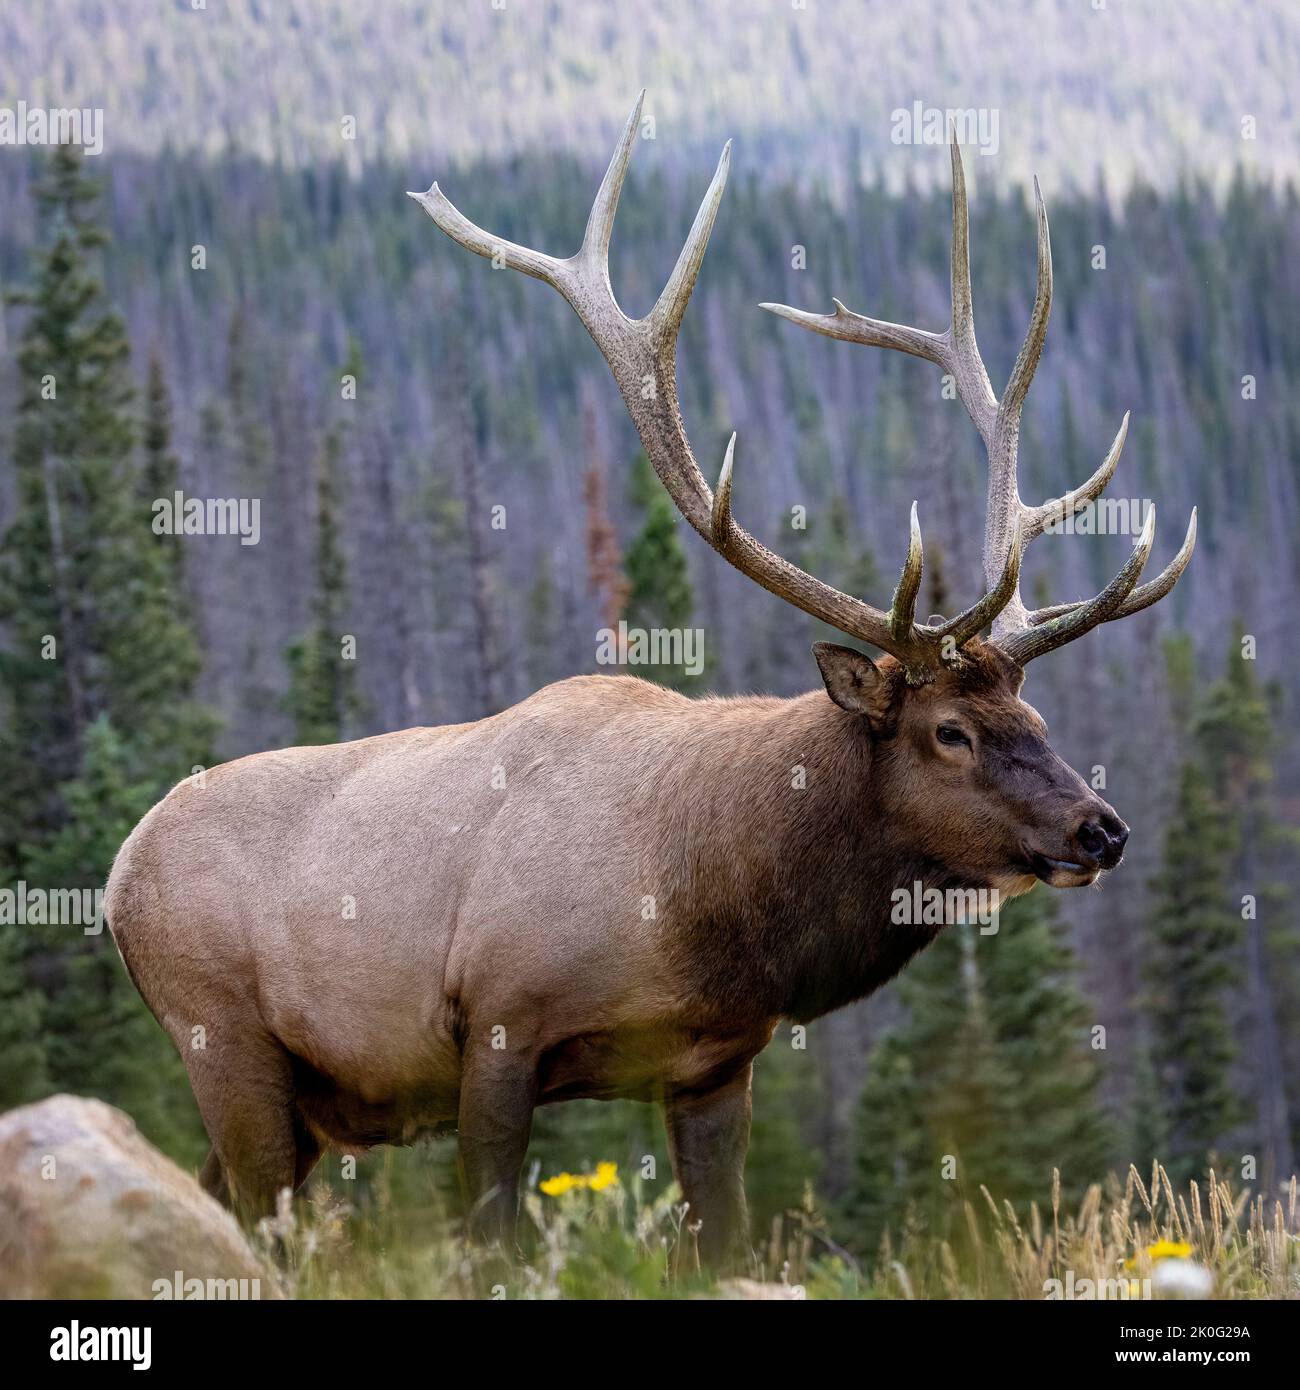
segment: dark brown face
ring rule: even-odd
[[[879,783],[889,816],[908,842],[964,878],[1010,894],[1025,890],[1035,877],[1056,887],[1083,887],[1120,862],[1129,831],[1124,823],[1048,745],[1045,721],[1018,696],[1023,672],[992,645],[971,645],[963,670],[943,672],[929,684],[909,688],[890,659],[862,669],[843,648],[820,648],[817,655],[833,700],[868,717],[877,736]]]

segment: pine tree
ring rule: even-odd
[[[920,1210],[936,1228],[946,1230],[956,1200],[977,1194],[980,1181],[1013,1200],[1023,1195],[1023,1183],[1011,1181],[1013,1162],[1006,1138],[1014,1129],[1010,1098],[1015,1088],[996,1053],[978,979],[970,927],[949,927],[900,980],[899,995],[907,1010],[907,1021],[878,1044],[860,1102],[854,1181],[845,1204],[850,1241],[870,1251],[888,1226],[896,1227],[910,1207]]]
[[[1227,880],[1234,848],[1233,828],[1203,766],[1193,760],[1183,768],[1176,803],[1166,831],[1163,865],[1153,884],[1155,896],[1148,961],[1151,1056],[1169,1148],[1160,1157],[1176,1181],[1200,1176],[1221,1142],[1241,1118],[1231,1076],[1235,1052],[1226,1000],[1227,989],[1237,979],[1242,927],[1230,904]]]
[[[630,627],[685,630],[695,607],[685,553],[678,533],[674,506],[654,473],[643,450],[634,461],[631,486],[633,502],[645,517],[642,526],[625,553],[625,568],[628,579],[627,620]],[[678,666],[659,664],[638,666],[636,674],[683,691],[693,689],[702,679],[685,672]]]
[[[29,982],[26,967],[27,951],[20,926],[0,923],[0,1111],[43,1097],[50,1092],[45,1031],[45,1001],[40,991]]]
[[[156,501],[173,498],[180,485],[179,465],[172,448],[171,405],[161,362],[156,354],[150,357],[146,395],[146,411],[142,431],[143,465],[140,471],[140,498],[146,509],[151,509]],[[157,542],[168,554],[173,590],[178,600],[184,597],[184,580],[182,536],[163,532]]]
[[[104,238],[93,217],[94,190],[78,154],[57,147],[36,189],[43,219],[31,288],[17,298],[30,309],[18,357],[20,394],[13,448],[19,506],[0,546],[0,610],[8,640],[0,658],[0,698],[6,735],[0,745],[0,868],[43,889],[100,888],[123,837],[165,787],[207,759],[214,724],[190,699],[199,664],[197,647],[176,596],[173,567],[157,544],[137,467],[128,346],[120,321],[107,306],[91,262]],[[66,926],[25,938],[18,950],[28,985],[39,985],[49,1086],[88,1092],[152,1115],[159,1100],[188,1094],[165,1078],[174,1055],[126,977],[109,942]],[[154,1137],[168,1138],[160,1119]]]
[[[804,1047],[795,1047],[790,1026],[782,1023],[768,1047],[754,1060],[752,1130],[744,1177],[754,1239],[761,1243],[774,1218],[801,1205],[807,1188],[816,1184],[821,1172],[823,1155],[804,1138],[811,1132],[824,1089],[823,1076],[815,1055],[822,1038],[815,1024],[806,1032]]]
[[[19,354],[21,392],[14,446],[19,508],[0,546],[0,615],[9,629],[0,665],[6,738],[0,750],[0,776],[8,793],[0,810],[0,862],[17,871],[19,842],[52,833],[62,821],[57,788],[80,768],[85,730],[101,712],[130,735],[128,755],[136,771],[163,786],[206,757],[212,722],[189,702],[200,661],[193,637],[178,610],[170,568],[157,547],[134,470],[128,347],[120,321],[106,306],[89,258],[104,239],[90,213],[95,194],[77,154],[58,146],[38,188],[43,234],[31,289],[17,297],[31,309]]]
[[[1009,903],[1000,913],[998,932],[982,936],[974,925],[949,926],[900,979],[898,989],[907,1019],[877,1044],[859,1106],[854,1182],[845,1203],[851,1238],[863,1249],[873,1249],[887,1227],[896,1230],[910,1208],[937,1230],[951,1233],[961,1200],[978,1200],[980,1184],[1021,1209],[1050,1190],[1052,1169],[1061,1169],[1064,1187],[1071,1195],[1102,1176],[1111,1143],[1098,1103],[1099,1068],[1086,1038],[1087,1010],[1073,982],[1075,966],[1049,899],[1035,893]]]
[[[1289,1178],[1295,1167],[1288,1086],[1280,1020],[1298,981],[1294,952],[1285,949],[1291,915],[1285,911],[1285,885],[1294,880],[1294,839],[1283,830],[1273,798],[1273,763],[1278,750],[1269,700],[1255,676],[1256,664],[1243,650],[1243,634],[1238,630],[1229,650],[1224,676],[1208,693],[1195,730],[1216,799],[1233,822],[1234,852],[1228,876],[1229,900],[1240,918],[1244,959],[1245,1033],[1248,1048],[1241,1079],[1249,1099],[1246,1147],[1261,1159],[1261,1178],[1269,1191]]]
[[[1221,896],[1213,913],[1216,930],[1187,946],[1178,932],[1166,931],[1179,952],[1197,948],[1203,986],[1215,991],[1195,1005],[1212,1008],[1211,1046],[1203,1055],[1205,1073],[1182,1077],[1202,1101],[1189,1121],[1192,1150],[1178,1154],[1178,1161],[1195,1163],[1209,1154],[1213,1141],[1225,1141],[1235,1122],[1251,1121],[1243,1145],[1261,1159],[1261,1178],[1270,1190],[1290,1177],[1295,1158],[1280,1017],[1298,983],[1293,953],[1286,949],[1288,916],[1278,899],[1294,865],[1294,841],[1281,826],[1271,797],[1276,738],[1268,696],[1256,678],[1256,663],[1247,657],[1239,630],[1230,646],[1224,676],[1208,689],[1192,721],[1193,751],[1211,808],[1203,813],[1222,822],[1217,854],[1208,855],[1211,891]],[[1237,1047],[1220,1036],[1234,1030],[1231,986],[1244,985],[1243,1033],[1251,1051],[1233,1073]],[[1178,958],[1160,960],[1154,979],[1164,993],[1182,1001],[1185,987],[1171,977]],[[1175,1094],[1169,1118],[1177,1144],[1190,1143],[1178,1124],[1184,1117]]]
[[[44,1013],[50,1089],[100,1097],[126,1110],[149,1138],[183,1160],[201,1158],[202,1136],[181,1061],[136,991],[101,920],[98,932],[87,934],[82,926],[63,924],[31,929],[37,971],[52,981]],[[133,780],[127,747],[103,715],[87,729],[82,773],[60,789],[66,816],[60,829],[42,845],[25,846],[25,872],[32,884],[91,889],[102,887],[118,847],[157,797],[153,784]]]
[[[343,609],[346,598],[346,569],[339,538],[335,479],[340,445],[339,431],[328,434],[317,468],[316,546],[311,628],[288,647],[286,656],[291,678],[285,704],[294,721],[296,741],[300,744],[324,744],[338,741],[353,703],[352,669],[341,654]]]
[[[1012,1077],[1022,1132],[1015,1138],[1018,1154],[1027,1176],[1029,1196],[1040,1198],[1057,1167],[1067,1197],[1081,1196],[1087,1185],[1103,1176],[1113,1150],[1114,1136],[1100,1109],[1099,1089],[1101,1078],[1100,1052],[1094,1050],[1091,1028],[1095,1021],[1076,984],[1077,966],[1055,899],[1041,888],[1008,904],[1001,914],[998,935],[980,939],[979,961],[1000,1055]]]

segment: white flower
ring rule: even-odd
[[[1152,1287],[1158,1295],[1177,1298],[1208,1298],[1212,1293],[1214,1285],[1213,1275],[1209,1270],[1191,1260],[1178,1258],[1167,1258],[1159,1261],[1154,1266],[1151,1277]]]

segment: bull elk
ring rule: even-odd
[[[1019,696],[1026,663],[1100,625],[1139,612],[1169,592],[1190,560],[1196,523],[1162,575],[1138,585],[1153,544],[1153,515],[1117,576],[1094,598],[1028,612],[1017,587],[1023,550],[1049,523],[1094,501],[1117,467],[1128,416],[1099,468],[1078,491],[1035,507],[1021,502],[1016,478],[1020,413],[1043,346],[1053,291],[1048,222],[1036,184],[1037,288],[1027,333],[1001,399],[994,396],[973,329],[963,162],[952,142],[951,325],[941,334],[863,317],[840,304],[825,317],[770,303],[762,307],[822,335],[924,357],[950,376],[988,451],[983,596],[951,619],[916,622],[924,553],[914,505],[906,560],[888,611],[834,589],[762,546],[732,515],[734,434],[715,490],[701,476],[677,406],[674,345],[724,190],[728,144],[666,287],[644,319],[625,317],[611,289],[607,248],[641,113],[638,100],[595,198],[579,252],[562,260],[495,237],[467,220],[435,185],[411,197],[462,247],[549,283],[569,302],[606,359],[654,469],[687,522],[732,566],[796,608],[885,653],[879,660],[830,642],[814,646],[824,688],[796,698],[689,698],[635,678],[582,676],[556,683],[490,719],[248,756],[181,784],[148,813],[120,850],[109,881],[106,914],[131,977],[183,1055],[212,1147],[201,1180],[248,1215],[269,1211],[279,1189],[299,1187],[325,1147],[399,1143],[453,1127],[476,1228],[510,1240],[534,1107],[577,1097],[654,1099],[663,1105],[671,1157],[706,1259],[725,1263],[746,1248],[743,1164],[750,1125],[751,1064],[782,1019],[809,1020],[874,991],[935,937],[938,925],[891,923],[891,895],[901,886],[995,889],[1005,900],[1041,881],[1060,887],[1087,885],[1120,862],[1128,827],[1048,746],[1044,721]]]

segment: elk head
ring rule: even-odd
[[[1035,877],[1058,887],[1086,885],[1119,862],[1129,831],[1121,820],[1048,745],[1046,725],[1036,711],[1019,697],[1024,671],[995,644],[974,640],[967,646],[961,668],[946,668],[921,685],[910,685],[900,664],[890,657],[875,663],[856,650],[830,643],[816,643],[814,649],[830,699],[861,720],[872,743],[874,808],[882,825],[910,857],[942,865],[946,874],[962,884],[995,887],[1006,898],[1030,887]]]
[[[1129,830],[1048,746],[1043,721],[1018,695],[1026,663],[1105,623],[1139,612],[1171,591],[1190,559],[1197,535],[1194,509],[1180,550],[1156,579],[1138,585],[1155,540],[1153,508],[1126,564],[1096,597],[1031,611],[1021,602],[1019,579],[1023,550],[1046,529],[1095,502],[1116,469],[1128,428],[1127,413],[1101,465],[1080,488],[1034,507],[1020,500],[1017,475],[1020,415],[1044,342],[1053,295],[1048,218],[1036,179],[1037,289],[1027,332],[1001,399],[995,396],[976,342],[969,271],[968,218],[963,166],[955,135],[952,141],[951,325],[940,334],[858,315],[837,301],[826,316],[768,303],[761,307],[812,331],[849,342],[897,350],[932,362],[951,378],[988,451],[989,473],[983,552],[984,594],[955,617],[916,622],[924,559],[916,503],[912,505],[908,553],[888,611],[830,587],[765,547],[734,520],[731,508],[735,434],[728,444],[716,489],[710,489],[694,457],[680,414],[676,389],[675,342],[725,187],[730,155],[728,143],[668,283],[647,316],[631,321],[617,304],[609,278],[608,247],[644,99],[642,91],[598,191],[579,251],[562,260],[495,237],[464,218],[434,183],[427,192],[410,194],[448,235],[471,251],[549,283],[569,302],[608,362],[652,465],[684,518],[724,559],[769,591],[840,631],[889,654],[878,664],[852,649],[819,643],[815,651],[829,695],[842,708],[862,718],[863,736],[872,739],[910,844],[972,881],[1009,884],[1035,876],[1057,886],[1082,885],[1119,862]]]

